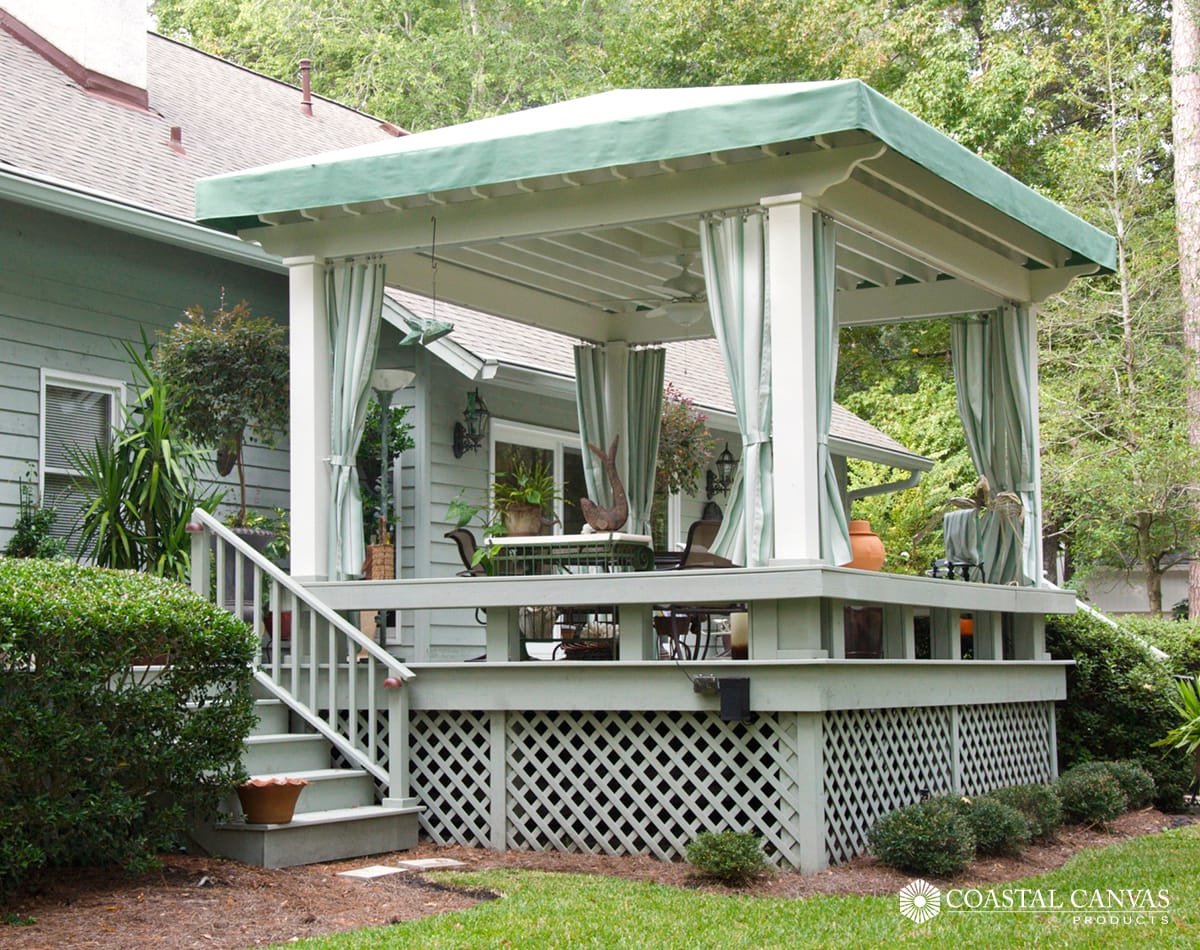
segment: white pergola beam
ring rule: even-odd
[[[954,229],[939,223],[855,180],[850,180],[831,188],[820,200],[820,207],[837,220],[883,242],[888,243],[948,274],[967,279],[1009,300],[1025,303],[1031,300],[1030,271],[1006,258],[974,242]]]
[[[946,280],[929,283],[840,291],[838,295],[838,317],[840,326],[880,324],[980,312],[994,309],[1004,303],[1003,298],[961,280]]]
[[[879,143],[868,144],[747,163],[713,166],[683,173],[604,182],[584,187],[452,203],[436,209],[438,245],[443,247],[623,226],[640,221],[658,221],[732,207],[757,205],[763,194],[802,192],[816,194],[845,179],[861,161],[879,154]],[[327,258],[428,248],[433,238],[430,208],[325,218],[317,228],[306,222],[242,230],[242,238],[260,243],[271,253],[281,256],[316,254]]]

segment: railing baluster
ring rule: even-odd
[[[329,739],[346,757],[364,766],[387,786],[386,796],[395,798],[391,788],[403,789],[406,777],[396,761],[384,768],[385,754],[377,737],[380,725],[375,692],[381,686],[380,673],[399,683],[413,676],[410,671],[342,616],[331,611],[207,513],[197,509],[192,522],[193,588],[250,623],[259,640],[259,675],[274,685],[293,711]],[[408,734],[404,723],[389,722],[390,731],[399,737]],[[340,682],[340,664],[344,655],[348,666],[345,688]],[[389,704],[392,716],[403,715],[404,705]],[[290,637],[284,640],[284,615],[290,615]],[[280,658],[284,643],[289,645],[290,663]],[[347,722],[339,722],[339,705],[346,705]],[[329,680],[325,691],[319,687],[323,667]],[[364,673],[358,669],[360,648],[367,666]],[[360,715],[365,712],[366,736],[360,734]],[[270,659],[264,664],[261,651],[269,643]],[[327,698],[325,715],[321,715],[317,700]],[[209,568],[216,567],[216,584],[209,583]],[[228,568],[235,570],[233,580],[227,583]],[[252,573],[248,580],[245,575],[248,564]],[[269,619],[269,637],[264,629]]]

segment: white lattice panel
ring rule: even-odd
[[[779,863],[795,852],[793,784],[786,778],[795,755],[794,730],[781,722],[793,717],[760,716],[749,724],[725,723],[713,713],[526,712],[509,714],[507,722],[506,843],[509,848],[615,854],[649,852],[663,859],[681,858],[685,847],[701,831],[730,829],[762,835],[768,856]]]
[[[421,829],[436,843],[489,847],[491,770],[489,715],[484,712],[448,710],[412,712],[410,722],[410,792],[425,807],[420,816]]]
[[[1050,717],[1053,707],[1046,703],[1010,703],[961,707],[959,717],[959,736],[962,777],[962,789],[965,794],[979,794],[1008,785],[1046,782],[1052,777]]]
[[[867,829],[883,814],[919,800],[923,794],[937,794],[951,789],[953,778],[951,711],[946,707],[833,711],[825,714],[823,742],[826,852],[831,864],[846,860],[865,850]]]

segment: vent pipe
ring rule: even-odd
[[[301,109],[302,113],[308,116],[313,115],[311,92],[311,59],[304,58],[299,61],[300,67],[302,96]]]

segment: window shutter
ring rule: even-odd
[[[45,436],[44,455],[47,472],[76,473],[69,456],[73,450],[86,450],[99,441],[107,441],[110,436],[113,394],[52,384],[45,386]]]

